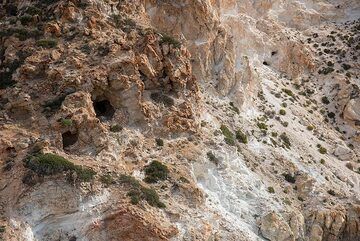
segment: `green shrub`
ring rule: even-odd
[[[286,115],[286,111],[284,109],[280,109],[279,114],[282,115]]]
[[[314,130],[314,126],[310,125],[308,127],[307,125],[307,130],[311,131]]]
[[[330,102],[326,96],[323,96],[321,100],[323,104],[327,104],[326,105],[330,103]]]
[[[57,46],[57,40],[53,39],[40,39],[42,40],[38,40],[36,43],[37,46],[47,48],[52,48]]]
[[[285,146],[285,147],[289,149],[291,147],[291,143],[289,138],[284,131],[279,137],[280,137],[280,138],[283,142]]]
[[[155,183],[159,181],[160,180],[166,180],[168,176],[169,172],[168,168],[160,162],[158,161],[152,161],[149,165],[145,167],[145,177],[144,181],[148,183]]]
[[[268,192],[273,194],[274,192],[275,194],[275,189],[272,187],[268,187]]]
[[[334,190],[331,189],[327,191],[328,193],[329,194],[333,196],[337,195],[336,194]]]
[[[283,89],[281,90],[289,96],[294,97],[294,93],[289,89]]]
[[[32,16],[27,14],[24,15],[19,18],[22,25],[26,25],[30,22],[32,21]]]
[[[25,28],[7,28],[9,29],[0,30],[0,37],[6,37],[14,35],[16,37],[21,41],[23,41],[25,40],[33,37],[36,38],[42,35],[42,32],[37,29],[31,29],[29,30]]]
[[[327,153],[327,149],[323,147],[320,145],[318,147],[318,151],[322,154],[326,154]]]
[[[296,180],[295,176],[292,175],[288,173],[284,173],[283,175],[286,181],[290,183],[295,183],[296,181]]]
[[[259,129],[263,130],[267,130],[268,128],[269,127],[265,124],[267,123],[262,122],[258,122],[257,125]]]
[[[321,164],[325,164],[325,160],[323,159],[321,159],[320,162]]]
[[[101,174],[100,181],[101,182],[107,186],[108,186],[115,183],[115,180],[113,178],[110,174],[103,174],[102,176]]]
[[[160,201],[158,195],[154,189],[147,188],[142,186],[139,181],[134,178],[134,177],[126,175],[121,175],[119,179],[120,183],[125,184],[130,186],[130,190],[127,194],[130,198],[131,203],[134,205],[138,204],[140,200],[145,200],[149,205],[160,208],[165,208],[165,204]]]
[[[122,131],[123,127],[117,124],[114,124],[116,125],[112,125],[110,128],[110,131],[113,132],[118,132]]]
[[[157,138],[155,139],[157,146],[164,146],[164,142],[163,139],[159,138]]]
[[[6,227],[4,226],[0,226],[0,233],[4,233],[6,231]]]
[[[164,44],[165,43],[171,45],[172,45],[176,48],[180,48],[181,47],[181,43],[173,37],[166,34],[161,34],[160,44]]]
[[[88,182],[92,180],[96,174],[96,172],[89,168],[85,168],[81,166],[74,164],[63,157],[51,153],[47,153],[43,154],[39,153],[32,156],[29,156],[24,160],[24,164],[26,168],[30,169],[34,172],[40,176],[48,176],[57,174],[65,172],[69,172],[76,173],[78,180]]]
[[[42,10],[36,7],[32,6],[28,6],[26,10],[25,9],[25,13],[33,16],[34,15],[41,15],[42,11]]]
[[[240,142],[246,144],[248,143],[248,138],[246,134],[244,134],[241,130],[237,130],[235,133],[236,139]]]
[[[73,123],[71,119],[61,119],[61,124],[68,127],[72,125]]]
[[[229,130],[227,126],[223,125],[221,125],[220,129],[223,135],[224,135],[224,139],[227,144],[230,145],[235,145],[235,143],[234,134]]]
[[[280,123],[285,127],[288,127],[289,123],[285,121]]]
[[[211,152],[207,152],[207,155],[208,159],[216,165],[220,164],[219,163],[219,159]]]

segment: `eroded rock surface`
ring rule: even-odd
[[[0,240],[12,241],[99,240],[193,240],[351,241],[360,240],[360,123],[359,96],[360,2],[355,0],[285,1],[222,0],[218,1],[149,1],[57,0],[21,1],[2,1],[0,10]]]

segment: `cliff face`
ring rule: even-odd
[[[306,240],[360,240],[360,136],[359,54],[360,44],[360,2],[355,0],[249,1],[135,1],[75,0],[8,1],[3,0],[0,9],[0,240],[271,240],[275,241]]]

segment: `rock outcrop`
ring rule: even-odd
[[[93,240],[194,240],[351,241],[360,240],[360,127],[359,90],[360,2],[355,0],[284,1],[228,0],[213,1],[197,0],[172,1],[88,0],[16,0],[0,2],[0,240],[18,241]]]

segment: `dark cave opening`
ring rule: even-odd
[[[100,118],[100,117],[104,118],[108,120],[112,118],[115,112],[115,110],[114,108],[109,101],[105,99],[105,100],[98,101],[94,101],[93,104],[94,109],[97,117]]]
[[[77,132],[73,133],[72,133],[69,131],[66,132],[62,134],[63,149],[64,149],[70,146],[75,144],[78,140],[78,134]]]

